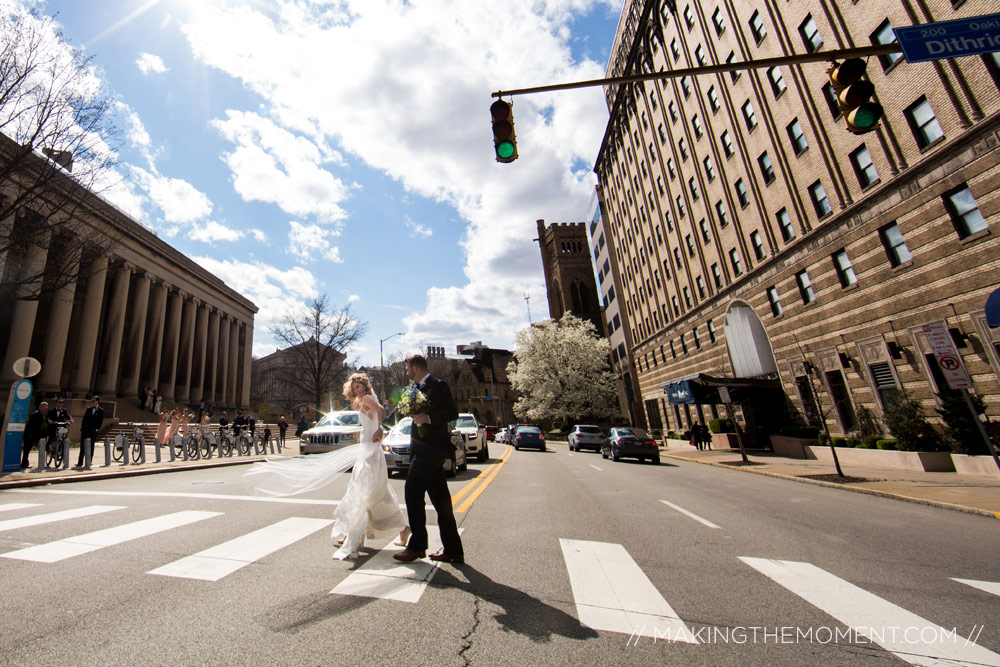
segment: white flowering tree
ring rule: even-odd
[[[567,313],[559,320],[547,320],[520,331],[516,334],[514,357],[506,370],[512,386],[521,395],[512,409],[519,418],[534,421],[549,419],[556,420],[581,420],[594,421],[614,417],[618,411],[615,380],[610,368],[609,358],[610,348],[607,340],[598,336],[593,324]]]

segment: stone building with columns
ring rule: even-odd
[[[142,387],[154,388],[163,396],[163,406],[211,404],[231,409],[249,404],[253,324],[257,307],[218,278],[102,198],[86,190],[67,172],[45,195],[50,202],[72,197],[73,226],[63,226],[64,243],[95,243],[94,252],[78,252],[69,264],[54,256],[57,245],[18,248],[12,243],[0,256],[0,270],[9,298],[0,300],[0,401],[5,402],[14,375],[13,362],[28,355],[39,360],[43,369],[32,379],[38,392],[69,392],[79,397],[98,392],[104,400],[137,398]],[[59,273],[55,289],[43,290],[16,280],[19,274],[50,276]],[[19,215],[2,223],[11,226],[32,224],[32,215]],[[16,196],[17,183],[0,183],[0,197]],[[0,135],[0,160],[13,142]],[[24,271],[24,264],[45,270]]]

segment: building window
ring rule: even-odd
[[[680,315],[680,311],[679,306],[676,295],[671,297],[671,301],[674,312],[675,317]]]
[[[850,160],[862,189],[880,180],[870,154],[864,144],[850,154]]]
[[[760,234],[758,231],[754,231],[750,234],[750,238],[754,253],[757,260],[763,260],[766,256],[766,251]]]
[[[668,232],[673,232],[674,226],[673,220],[670,211],[665,211],[665,220],[667,227]]]
[[[871,43],[879,45],[896,43],[897,40],[892,28],[890,21],[886,18],[870,36]],[[902,54],[898,53],[884,54],[878,57],[884,71],[888,70],[892,65],[900,59]]]
[[[667,167],[669,176],[672,181],[676,178],[676,172],[674,163],[672,158],[668,158],[667,163]]]
[[[716,173],[713,162],[710,155],[703,160],[703,163],[708,181],[711,182],[716,178]]]
[[[669,263],[668,259],[663,260],[664,280],[670,280],[671,276],[671,272],[669,267]]]
[[[696,253],[695,244],[694,244],[692,236],[689,234],[685,236],[685,241],[688,251],[689,257],[694,257]]]
[[[729,221],[727,209],[723,200],[716,201],[715,207],[720,224],[720,227],[725,228],[729,223]]]
[[[706,298],[707,294],[705,282],[701,276],[696,276],[696,284],[699,294],[699,298],[704,299]]]
[[[831,84],[828,82],[822,86],[822,92],[832,116],[833,119],[838,119],[842,114],[836,92]]]
[[[943,137],[943,132],[929,103],[925,96],[921,96],[916,102],[906,109],[904,113],[916,140],[918,147],[924,148]]]
[[[680,51],[676,41],[676,39],[672,39],[670,44],[670,48],[673,58],[675,62],[680,59]]]
[[[686,161],[688,157],[688,151],[685,138],[681,137],[678,142],[678,148],[682,158],[682,161]]]
[[[846,251],[845,249],[841,249],[832,255],[832,260],[839,280],[842,288],[846,288],[857,283],[857,279]]]
[[[741,207],[747,207],[750,202],[748,192],[742,180],[743,179],[738,179],[734,185],[738,200],[740,203]]]
[[[784,207],[777,212],[776,216],[783,241],[787,242],[791,240],[795,237],[795,232],[791,221],[790,216]]]
[[[726,27],[725,19],[723,14],[721,8],[716,8],[716,9],[712,16],[713,24],[715,28],[717,35],[721,36],[724,31],[725,31]]]
[[[695,24],[690,6],[690,4],[684,8],[683,14],[688,30],[691,30]]]
[[[681,333],[679,340],[681,345],[682,353],[686,354],[688,352],[687,345],[685,337],[685,334]]]
[[[692,329],[692,336],[694,344],[696,349],[700,349],[701,347],[700,338],[699,333],[697,328]]]
[[[799,155],[807,149],[808,145],[802,127],[796,117],[786,128],[786,130],[795,154]]]
[[[717,342],[717,335],[715,326],[713,321],[709,320],[707,323],[707,330],[708,328],[710,342],[713,343]]]
[[[699,220],[699,228],[704,245],[710,243],[711,239],[707,221],[704,217]]]
[[[727,158],[733,157],[734,151],[734,147],[728,130],[726,130],[721,133],[720,139],[724,152]]]
[[[678,118],[677,110],[675,104],[672,100],[668,105],[668,112],[672,122],[676,122]]]
[[[749,22],[753,36],[758,44],[766,37],[767,32],[762,19],[761,15],[759,11],[754,11]]]
[[[801,298],[804,304],[809,304],[815,301],[815,294],[812,287],[810,279],[806,271],[801,271],[795,276]]]
[[[696,201],[700,198],[700,193],[696,181],[694,177],[689,179],[689,188],[691,193],[692,199]]]
[[[742,107],[742,111],[748,131],[751,131],[758,125],[751,101],[747,100]]]
[[[981,212],[978,204],[967,185],[964,184],[944,195],[944,201],[955,228],[960,238],[965,238],[988,228],[988,224]]]
[[[893,268],[912,261],[912,257],[907,247],[901,231],[895,221],[879,229],[879,235],[888,259]]]
[[[785,83],[779,66],[775,66],[767,69],[767,74],[770,81],[773,94],[777,99],[783,93],[784,93],[787,87]]]
[[[713,277],[713,281],[717,289],[721,289],[723,285],[721,271],[719,266],[717,263],[713,263],[710,268]]]
[[[773,317],[780,317],[783,313],[783,309],[777,289],[775,286],[771,286],[766,291],[767,297]]]
[[[642,125],[644,130],[648,130],[649,128],[647,116],[645,111],[642,111],[640,115]]]
[[[743,270],[741,261],[738,250],[734,248],[729,251],[729,256],[734,276],[738,276],[742,274]]]
[[[738,81],[741,76],[741,70],[731,70],[730,73],[731,81],[734,83]],[[734,51],[731,51],[726,61],[729,65],[736,62],[736,55]]]
[[[680,218],[685,218],[686,210],[684,205],[683,198],[679,195],[677,195],[675,201],[677,206],[678,212]]]
[[[667,136],[665,132],[664,126],[660,123],[657,128],[658,133],[661,143],[661,144],[665,144],[667,140]]]
[[[707,97],[709,101],[713,113],[718,111],[721,107],[721,103],[718,95],[713,85],[707,90]]]
[[[665,190],[664,183],[661,176],[657,176],[657,183],[658,191],[661,196],[665,194]]]
[[[657,156],[654,145],[651,141],[648,146],[650,156],[650,160],[651,164],[655,164],[657,160]]]
[[[700,45],[698,45],[695,50],[695,55],[696,59],[700,66],[706,66],[707,62],[704,51],[703,47]]]
[[[982,55],[982,58],[984,63],[996,86],[1000,89],[1000,52],[993,52]]]
[[[684,286],[683,291],[683,296],[687,309],[690,309],[692,306],[692,302],[689,288]]]
[[[818,218],[822,218],[830,214],[832,210],[827,197],[825,193],[825,189],[820,181],[815,181],[809,188],[810,197],[813,203],[816,214]]]
[[[758,162],[764,182],[770,185],[775,179],[775,175],[771,161],[766,151],[758,157]]]
[[[698,115],[696,114],[692,116],[692,127],[697,138],[701,138],[704,132],[702,124]]]
[[[680,84],[682,91],[684,95],[685,99],[689,97],[691,93],[691,86],[689,77],[685,76],[681,78]]]
[[[649,92],[649,99],[652,110],[656,110],[658,106],[655,90]]]
[[[810,13],[799,27],[799,32],[801,36],[807,52],[811,53],[816,51],[823,45],[823,39],[814,20]]]

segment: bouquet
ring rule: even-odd
[[[420,390],[416,383],[412,383],[403,391],[396,408],[398,413],[403,416],[411,416],[415,414],[426,414],[430,407],[430,400],[426,393]],[[417,426],[418,432],[421,436],[425,435],[426,426],[422,424]]]

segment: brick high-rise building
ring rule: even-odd
[[[815,424],[821,406],[833,435],[851,433],[866,410],[880,417],[888,399],[903,389],[921,402],[931,418],[944,380],[922,325],[944,323],[991,418],[1000,415],[1000,329],[987,326],[983,304],[1000,281],[1000,241],[997,237],[1000,175],[1000,58],[997,53],[910,65],[899,55],[869,58],[868,75],[886,112],[877,130],[859,136],[849,132],[827,82],[827,63],[793,64],[605,87],[611,117],[595,164],[604,216],[602,227],[613,266],[614,285],[648,421],[678,430],[719,413],[712,377],[759,387],[758,423],[767,421],[768,405],[785,403]],[[892,27],[998,12],[999,2],[808,0],[792,2],[678,2],[626,0],[608,68],[608,76],[664,71],[892,42]],[[673,389],[693,387],[698,403]]]
[[[544,220],[537,220],[538,238],[542,259],[550,317],[559,320],[567,311],[582,319],[591,321],[599,334],[604,334],[599,304],[596,299],[597,289],[592,262],[590,258],[586,223],[555,223],[546,228]]]

